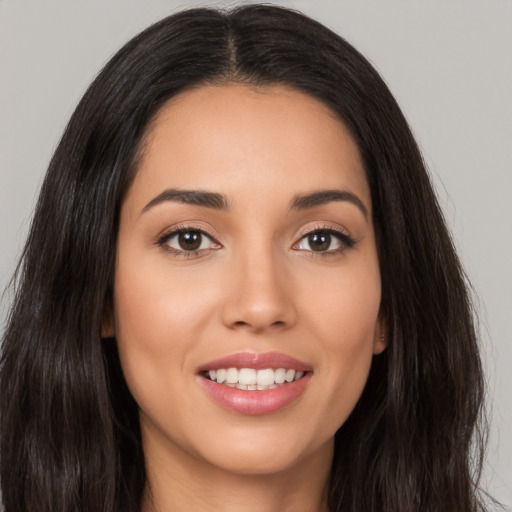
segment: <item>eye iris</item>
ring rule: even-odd
[[[328,250],[331,243],[331,235],[327,232],[316,232],[308,236],[308,241],[310,248],[314,251],[323,251]]]
[[[183,232],[179,233],[178,238],[178,242],[181,249],[189,251],[197,250],[201,246],[202,240],[202,236],[200,232],[194,231]]]

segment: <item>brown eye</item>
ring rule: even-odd
[[[180,249],[187,251],[194,251],[199,249],[201,245],[202,241],[202,234],[198,231],[188,231],[184,232],[180,232],[178,235],[178,244]]]
[[[342,252],[346,249],[354,246],[355,242],[350,236],[332,229],[320,229],[311,232],[303,236],[293,247],[294,250],[319,253],[334,254]]]
[[[329,250],[331,243],[331,237],[330,233],[324,231],[321,231],[310,234],[307,238],[309,246],[312,251],[324,251]]]
[[[179,253],[193,253],[213,249],[219,249],[221,246],[213,239],[208,235],[200,230],[196,229],[180,229],[163,236],[158,242],[159,245],[172,252]]]

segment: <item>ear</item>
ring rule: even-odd
[[[379,314],[378,319],[376,323],[374,336],[373,353],[375,355],[382,353],[387,347],[388,343],[388,336],[387,321],[384,314],[383,315],[382,310]]]
[[[114,309],[112,299],[106,299],[101,325],[101,338],[111,338],[115,337],[115,328]]]

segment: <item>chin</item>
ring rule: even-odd
[[[239,475],[270,475],[285,472],[305,463],[309,459],[320,456],[330,458],[332,451],[333,441],[330,439],[323,443],[311,445],[299,436],[290,435],[289,429],[283,434],[275,431],[263,429],[259,433],[256,428],[246,433],[239,431],[232,432],[228,430],[227,435],[218,437],[217,441],[206,446],[202,454],[203,459],[220,470]]]

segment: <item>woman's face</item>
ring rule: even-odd
[[[122,367],[130,390],[140,408],[140,419],[147,460],[201,464],[232,472],[264,474],[292,468],[299,464],[325,464],[331,459],[333,436],[352,411],[365,385],[373,354],[384,349],[378,317],[381,286],[372,217],[370,193],[358,149],[342,123],[320,102],[293,89],[277,86],[256,90],[242,85],[206,86],[183,93],[164,106],[148,131],[140,167],[122,205],[115,276],[114,321],[109,333],[117,337]]]

